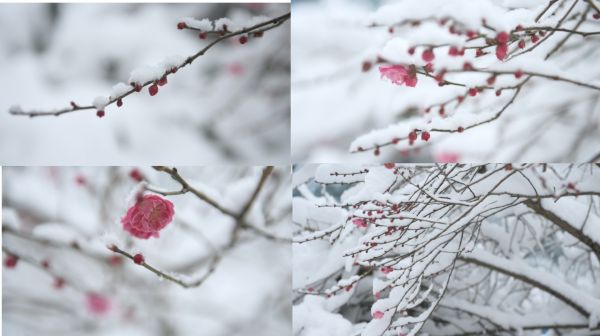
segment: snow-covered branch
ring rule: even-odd
[[[425,3],[414,0],[403,0],[384,4],[373,11],[356,5],[344,11],[321,14],[315,28],[299,29],[294,38],[304,44],[295,60],[297,69],[303,69],[294,77],[296,110],[304,128],[314,124],[318,114],[327,111],[330,117],[310,132],[298,129],[307,140],[299,139],[294,155],[303,160],[308,157],[318,161],[318,153],[327,149],[345,159],[344,150],[369,161],[386,162],[418,161],[459,162],[573,162],[575,157],[587,161],[596,154],[598,131],[597,127],[599,112],[600,85],[597,80],[598,70],[591,56],[598,47],[598,14],[592,1],[551,1],[511,4],[496,0],[447,2],[436,0]],[[335,31],[334,38],[321,38],[319,45],[326,44],[336,52],[321,53],[307,42],[316,29]],[[306,5],[296,19],[306,25],[316,8]],[[544,150],[546,144],[563,138],[564,134],[573,134],[551,153]],[[347,47],[359,35],[362,43]],[[589,122],[575,122],[583,117]],[[321,65],[313,70],[312,63]],[[346,142],[346,148],[336,146]]]
[[[408,166],[388,164],[366,167],[327,165],[300,169],[314,171],[314,178],[295,188],[298,192],[294,200],[294,222],[298,225],[294,237],[296,307],[298,311],[309,311],[319,305],[342,320],[348,329],[364,336],[379,335],[413,335],[422,331],[434,335],[479,333],[496,331],[537,330],[548,328],[597,330],[600,319],[600,297],[594,292],[600,275],[600,263],[593,246],[600,231],[600,171],[596,165],[500,164],[475,165],[459,164]],[[326,318],[299,312],[295,329],[299,334],[309,336],[328,327],[317,328],[313,319]],[[533,205],[544,204],[544,214]],[[510,319],[523,314],[531,319]],[[332,182],[340,187],[322,187]],[[359,176],[351,173],[364,170]],[[337,323],[328,318],[332,326]]]
[[[73,101],[70,102],[70,107],[49,111],[23,111],[20,106],[16,105],[11,108],[9,112],[13,115],[17,115],[33,117],[46,116],[58,116],[68,113],[87,110],[96,110],[96,115],[101,118],[104,117],[106,107],[115,104],[120,108],[123,104],[123,99],[132,94],[141,92],[143,88],[147,87],[151,97],[157,94],[160,86],[165,86],[168,82],[168,76],[175,74],[181,69],[191,64],[198,58],[206,53],[213,47],[221,42],[237,36],[245,37],[245,40],[239,40],[244,45],[247,41],[247,36],[251,35],[256,38],[261,37],[264,32],[279,26],[288,20],[292,14],[288,13],[269,19],[254,24],[248,27],[243,27],[235,31],[229,31],[226,27],[217,31],[221,34],[217,36],[211,42],[194,54],[187,57],[170,57],[164,60],[160,65],[153,67],[146,67],[133,70],[129,79],[129,85],[124,83],[120,83],[114,86],[109,96],[97,96],[91,105],[81,105]],[[176,28],[180,29],[188,28],[184,22],[180,22]]]

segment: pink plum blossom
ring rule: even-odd
[[[173,203],[157,195],[150,194],[141,196],[138,200],[127,212],[121,221],[124,230],[128,232],[135,237],[143,239],[147,239],[151,237],[159,238],[159,231],[165,227],[172,221],[174,214]]]
[[[383,312],[378,310],[373,313],[373,318],[376,319],[381,319],[384,315],[384,313]]]
[[[99,294],[91,292],[87,294],[86,301],[87,307],[90,312],[95,315],[100,316],[105,314],[111,309],[111,304],[109,300],[105,297]]]
[[[417,83],[416,72],[407,70],[404,66],[400,65],[390,65],[388,66],[380,66],[379,69],[381,77],[385,77],[389,79],[393,83],[399,85],[405,84],[407,86],[411,87],[415,87]]]
[[[361,228],[366,228],[367,226],[366,221],[364,219],[360,218],[356,218],[352,219],[352,222],[356,227]]]

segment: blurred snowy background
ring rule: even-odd
[[[184,17],[219,19],[223,17],[244,21],[256,16],[278,16],[289,12],[289,4],[1,4],[0,9],[0,67],[4,80],[0,94],[0,163],[9,165],[152,164],[195,164],[221,162],[289,163],[289,78],[290,26],[289,22],[244,45],[235,39],[224,41],[181,71],[172,76],[156,97],[150,97],[146,89],[125,99],[123,107],[109,106],[103,119],[98,119],[93,111],[82,111],[58,117],[27,118],[8,115],[10,106],[19,105],[25,110],[49,110],[68,107],[70,101],[88,105],[95,97],[109,94],[112,86],[128,79],[131,71],[145,65],[154,65],[173,55],[190,56],[209,43],[193,31],[176,29],[176,24]]]
[[[119,221],[133,201],[140,184],[130,177],[131,168],[61,168],[51,167],[29,168],[13,167],[3,169],[3,302],[2,334],[14,336],[43,335],[265,335],[288,335],[291,330],[291,244],[284,238],[290,236],[291,196],[289,167],[276,168],[271,173],[246,217],[247,223],[274,237],[268,238],[253,229],[241,229],[237,242],[231,247],[227,246],[235,221],[191,194],[166,197],[174,204],[175,214],[173,222],[160,232],[160,238],[144,240],[134,238],[123,231]],[[232,168],[187,167],[179,169],[179,173],[193,186],[215,199],[224,207],[236,211],[249,199],[262,173],[262,167]],[[148,264],[185,280],[196,279],[206,273],[210,259],[218,253],[221,258],[214,271],[200,287],[185,289],[108,250],[106,245],[115,242],[120,248],[133,254],[142,252]],[[179,190],[180,186],[166,174],[149,168],[139,168],[140,172],[153,187],[165,190]],[[11,259],[12,254],[20,257],[15,263]],[[91,300],[90,292],[98,296]]]
[[[321,0],[309,1],[293,1],[292,47],[292,158],[294,162],[449,162],[568,162],[600,159],[600,91],[562,82],[533,77],[526,83],[513,104],[495,121],[458,133],[432,132],[429,142],[418,140],[410,147],[405,140],[396,145],[382,147],[379,156],[374,156],[376,144],[392,140],[392,136],[405,137],[412,128],[428,129],[434,127],[456,129],[495,114],[509,101],[513,91],[507,90],[499,97],[494,96],[494,90],[520,82],[511,75],[500,76],[492,87],[476,97],[467,97],[459,108],[454,102],[446,106],[445,118],[437,116],[437,106],[428,114],[424,113],[425,108],[465,94],[465,88],[451,85],[439,87],[433,79],[419,74],[417,87],[397,86],[380,77],[377,61],[378,55],[386,59],[384,63],[426,65],[420,57],[425,45],[437,45],[433,67],[436,74],[441,68],[462,69],[463,62],[470,62],[475,68],[515,70],[535,70],[545,74],[556,74],[572,79],[600,86],[599,46],[600,14],[586,1],[509,0],[455,1],[384,0],[376,1]],[[498,31],[514,31],[518,23],[525,27],[555,27],[564,16],[560,28],[595,33],[587,36],[565,32],[544,32],[535,48],[516,57],[518,37],[510,43],[508,59],[501,63],[494,54],[494,39]],[[472,86],[485,86],[489,74],[451,73],[446,79]],[[475,57],[476,48],[467,49],[463,57],[449,57],[449,46],[468,47],[481,46],[491,42],[483,57]],[[487,42],[481,38],[468,42],[466,36],[449,33],[452,26],[456,30],[469,29],[492,39]],[[525,36],[526,51],[533,45],[528,34],[521,32],[517,36]],[[368,151],[362,153],[353,153],[360,145]],[[408,48],[417,45],[414,55],[409,55]],[[363,62],[370,64],[370,69],[363,72]],[[412,20],[421,20],[420,25],[411,25]],[[448,18],[442,27],[437,23],[444,18]],[[543,12],[538,23],[534,19]],[[485,18],[487,27],[480,20]]]

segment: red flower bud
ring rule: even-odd
[[[509,35],[507,32],[499,32],[496,37],[496,41],[500,44],[506,44],[508,41],[510,36]]]
[[[165,76],[161,77],[158,81],[158,85],[161,86],[165,86],[163,85],[167,84],[168,80],[167,81],[167,76]]]
[[[431,62],[435,57],[433,50],[434,49],[427,49],[423,51],[422,55],[422,59],[426,62]]]
[[[134,255],[133,260],[135,264],[141,265],[145,262],[144,258],[142,254],[139,253]]]
[[[149,93],[151,96],[155,96],[158,92],[158,85],[155,83],[156,84],[152,84],[149,88]]]
[[[514,75],[516,76],[514,77],[518,79],[522,77],[523,73],[521,70],[517,70]]]

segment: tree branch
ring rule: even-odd
[[[217,38],[196,53],[186,58],[187,59],[177,66],[167,70],[158,78],[142,83],[137,88],[134,84],[129,91],[116,97],[109,97],[108,103],[104,106],[109,106],[136,92],[140,92],[142,88],[155,83],[161,78],[166,78],[169,74],[173,74],[188,65],[192,64],[198,57],[202,56],[214,46],[223,41],[235,36],[241,35],[254,32],[262,32],[277,27],[290,18],[291,12],[255,25],[248,28],[241,29],[234,32],[227,33]],[[71,107],[64,108],[53,111],[23,111],[19,108],[13,108],[8,112],[13,115],[33,117],[46,116],[59,116],[68,113],[89,110],[96,110],[96,106],[92,105],[80,106],[71,101]]]
[[[207,270],[205,274],[193,281],[185,281],[174,276],[168,274],[150,265],[144,261],[139,265],[147,269],[155,274],[160,278],[166,279],[179,285],[184,288],[194,288],[199,286],[215,271],[216,267],[221,260],[220,254],[217,254],[212,257]],[[116,246],[117,245],[112,245],[108,248],[114,252],[122,255],[133,261],[134,260],[134,256]]]
[[[558,216],[554,213],[544,208],[539,200],[536,201],[529,199],[522,203],[543,217],[552,222],[571,235],[591,249],[596,256],[600,262],[600,245],[593,240],[582,232]]]

